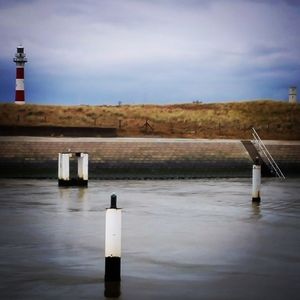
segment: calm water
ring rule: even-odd
[[[263,181],[261,206],[253,206],[251,202],[251,185],[249,179],[237,180],[212,180],[172,181],[89,181],[89,189],[71,188],[58,188],[56,181],[38,180],[1,180],[0,209],[0,299],[104,299],[104,242],[105,208],[109,206],[110,195],[115,192],[118,196],[118,203],[123,209],[122,271],[121,294],[120,299],[298,299],[300,291],[300,178],[281,181],[270,179]]]

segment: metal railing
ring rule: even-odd
[[[285,179],[285,177],[281,170],[273,158],[260,138],[255,128],[252,128],[252,134],[254,138],[255,143],[257,144],[259,149],[257,150],[260,150],[266,158],[268,160],[269,164],[275,172],[278,177],[282,179]]]

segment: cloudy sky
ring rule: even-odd
[[[17,46],[23,44],[27,57],[25,85],[27,103],[80,104],[117,104],[119,100],[125,103],[163,103],[188,102],[196,100],[211,102],[260,98],[287,99],[288,87],[297,84],[300,91],[300,0],[76,0],[0,0],[0,102],[9,102],[14,100],[15,77],[15,66],[12,60]]]

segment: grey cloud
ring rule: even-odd
[[[271,5],[285,4],[293,6],[300,6],[300,1],[298,0],[243,0],[245,1],[261,3],[265,3]],[[241,1],[239,0],[238,0],[236,1]],[[224,0],[226,1],[228,0]]]
[[[289,50],[288,48],[284,47],[273,47],[265,45],[257,45],[257,46],[252,48],[250,51],[253,55],[266,56],[274,55],[278,54],[280,55],[282,54],[286,54]]]
[[[273,64],[266,65],[246,64],[241,67],[236,68],[235,72],[234,72],[236,76],[247,78],[264,78],[266,79],[270,77],[275,78],[289,78],[290,81],[295,81],[299,80],[300,76],[300,62],[288,62],[278,60],[278,61],[271,63]]]
[[[0,0],[0,9],[14,7],[20,5],[30,5],[35,2],[39,0]]]
[[[299,0],[285,0],[283,1],[290,5],[300,6],[300,4]]]
[[[289,5],[296,6],[300,6],[300,4],[299,0],[282,0],[280,1]]]
[[[80,94],[92,97],[93,93],[114,97],[127,93],[129,97],[144,94],[165,97],[172,94],[169,99],[176,99],[198,95],[214,97],[232,94],[237,95],[235,85],[239,85],[240,95],[246,90],[251,93],[253,85],[261,78],[271,81],[286,77],[289,81],[299,73],[296,62],[300,55],[298,29],[300,25],[299,12],[287,4],[282,13],[280,6],[271,3],[283,3],[283,0],[274,1],[262,0],[267,5],[258,5],[258,1],[242,0],[191,1],[167,0],[124,0],[104,1],[88,0],[84,1],[58,0],[47,1],[35,0],[22,7],[19,1],[12,1],[12,6],[5,9],[5,13],[0,11],[0,37],[2,42],[0,55],[12,66],[12,56],[21,35],[29,59],[28,70],[34,70],[40,74],[35,80],[43,79],[39,86],[40,91],[46,88],[45,82],[51,78],[52,85],[57,87],[56,93],[69,94],[76,81],[76,88],[81,88]],[[33,83],[31,87],[37,89]]]

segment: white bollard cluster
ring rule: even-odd
[[[88,185],[88,154],[86,153],[82,153],[80,152],[76,153],[77,161],[77,177],[75,178],[70,178],[70,157],[72,157],[72,153],[67,152],[69,153],[59,153],[58,156],[58,185],[61,186],[82,186],[87,187]]]

